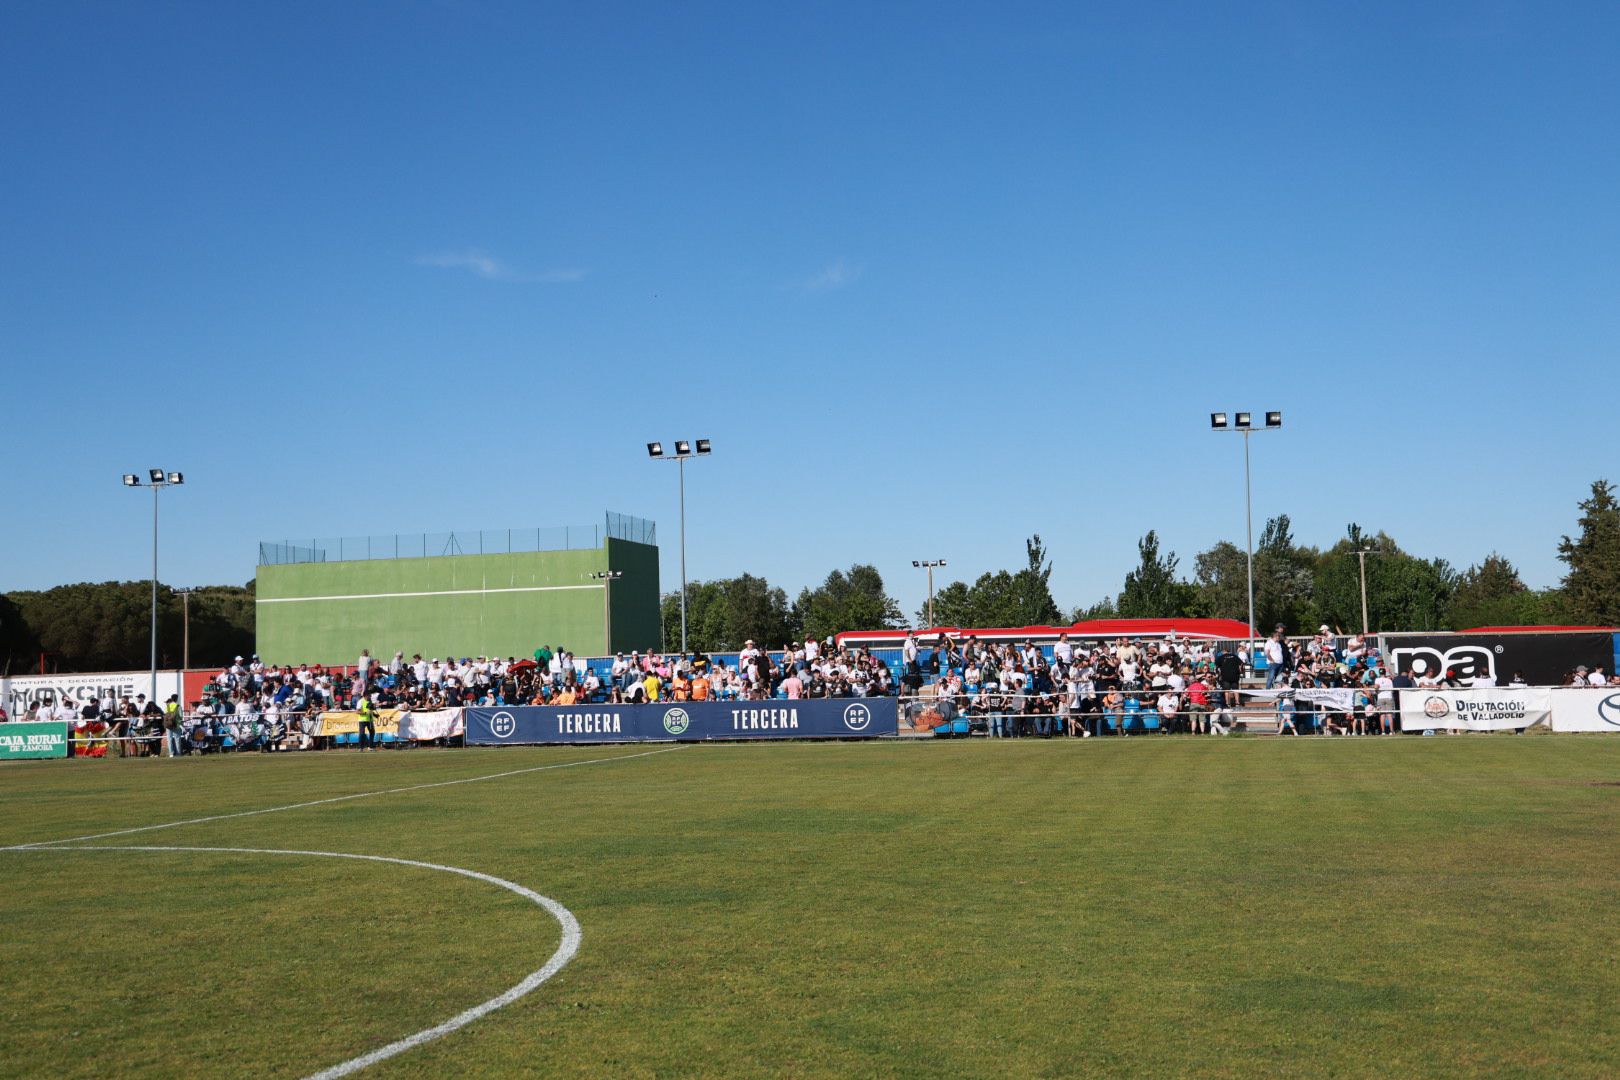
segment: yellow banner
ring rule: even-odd
[[[359,713],[352,711],[329,711],[321,714],[321,735],[325,736],[357,734],[359,730]],[[400,710],[395,708],[379,709],[374,723],[376,733],[398,735],[399,718]]]

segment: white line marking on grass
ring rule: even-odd
[[[470,1023],[526,995],[558,973],[579,951],[583,933],[575,916],[559,902],[513,882],[484,873],[463,868],[407,859],[372,855],[305,850],[218,847],[152,846],[113,845],[103,846],[66,846],[64,841],[0,849],[9,851],[194,852],[322,857],[389,863],[449,873],[493,884],[529,900],[552,915],[562,928],[562,941],[544,965],[502,993],[476,1005],[439,1024],[313,1074],[305,1080],[335,1080],[456,1031]]]
[[[21,850],[111,838],[151,831],[307,808],[378,796],[438,788],[578,766],[616,762],[671,752],[684,747],[672,746],[663,749],[623,755],[510,770],[492,774],[364,792],[268,808],[221,814],[81,836],[0,847],[0,851]]]

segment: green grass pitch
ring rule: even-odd
[[[578,956],[536,991],[448,1035],[364,1070],[362,1077],[506,1075],[653,1076],[1508,1075],[1615,1077],[1620,1065],[1620,738],[1476,737],[1419,739],[1147,739],[1068,742],[712,745],[87,841],[83,844],[300,849],[380,855],[445,864],[506,878],[565,904],[584,929]],[[516,984],[559,948],[560,924],[531,902],[483,882],[387,863],[280,855],[0,850],[0,1076],[306,1076],[438,1023]],[[646,753],[646,746],[19,764],[0,769],[0,847],[515,770]]]

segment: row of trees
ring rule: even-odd
[[[0,673],[13,675],[40,671],[84,671],[139,670],[148,666],[150,656],[151,590],[150,582],[75,583],[41,591],[19,591],[0,595]],[[236,656],[254,652],[254,590],[251,582],[246,586],[210,586],[193,591],[189,598],[190,660],[193,666],[224,665]],[[167,586],[159,586],[159,667],[174,668],[182,662],[186,620],[182,596]]]
[[[1343,537],[1326,550],[1297,543],[1287,514],[1268,520],[1254,551],[1255,617],[1260,630],[1280,624],[1292,632],[1309,630],[1322,623],[1349,629],[1361,627],[1361,565],[1364,559],[1369,626],[1374,629],[1427,630],[1458,629],[1474,626],[1551,624],[1620,625],[1620,508],[1612,485],[1602,480],[1593,483],[1590,497],[1580,502],[1579,535],[1561,539],[1557,553],[1568,569],[1560,586],[1542,590],[1528,589],[1511,561],[1495,553],[1459,572],[1441,558],[1426,559],[1407,552],[1383,530],[1373,534],[1352,522]],[[1245,620],[1247,612],[1247,558],[1244,550],[1224,540],[1194,557],[1192,577],[1182,578],[1176,553],[1161,551],[1157,534],[1152,530],[1138,543],[1139,565],[1127,575],[1122,593],[1087,611],[1092,615],[1114,612],[1123,617],[1211,616]]]
[[[1407,553],[1388,533],[1350,524],[1344,536],[1325,549],[1298,542],[1287,514],[1266,521],[1254,553],[1255,617],[1261,631],[1281,623],[1290,633],[1310,632],[1323,622],[1347,630],[1361,627],[1361,573],[1364,560],[1369,625],[1375,630],[1443,630],[1485,625],[1575,624],[1620,626],[1620,509],[1612,484],[1599,480],[1580,504],[1579,535],[1562,539],[1558,553],[1568,570],[1560,586],[1542,590],[1528,589],[1510,560],[1496,553],[1460,571],[1441,559]],[[1175,552],[1163,550],[1155,530],[1138,540],[1139,564],[1126,575],[1121,592],[1091,605],[1065,610],[1057,605],[1048,586],[1053,566],[1039,534],[1026,540],[1024,566],[981,574],[974,582],[950,581],[935,593],[932,621],[925,605],[912,616],[911,625],[1006,626],[1064,623],[1094,618],[1219,617],[1246,620],[1248,605],[1247,552],[1225,540],[1195,555],[1188,575]],[[690,584],[688,598],[688,640],[695,648],[734,650],[748,639],[770,645],[852,629],[894,628],[907,624],[875,568],[864,564],[831,573],[820,587],[803,590],[795,600],[755,575]],[[664,645],[671,650],[680,646],[680,594],[668,593],[663,600]]]
[[[1529,590],[1510,561],[1496,553],[1459,572],[1442,560],[1409,554],[1389,535],[1350,524],[1344,536],[1325,550],[1297,542],[1286,514],[1267,521],[1254,554],[1255,616],[1261,630],[1281,623],[1291,632],[1307,632],[1323,622],[1347,629],[1361,626],[1360,562],[1364,557],[1369,620],[1374,629],[1431,630],[1474,626],[1549,623],[1620,625],[1620,508],[1613,485],[1600,479],[1580,503],[1579,534],[1562,538],[1557,554],[1568,570],[1558,588]],[[935,594],[932,624],[982,627],[1061,623],[1101,617],[1247,617],[1246,552],[1225,540],[1194,556],[1190,577],[1152,530],[1138,541],[1139,563],[1125,578],[1121,592],[1088,607],[1061,610],[1050,593],[1051,561],[1039,534],[1027,539],[1022,567],[981,574],[974,582],[950,581]],[[143,669],[149,660],[150,585],[143,582],[104,582],[0,595],[0,671],[11,675],[44,668],[51,671]],[[789,599],[785,591],[750,573],[688,586],[688,640],[694,647],[721,651],[739,648],[748,638],[767,646],[850,630],[900,627],[907,621],[875,566],[858,563]],[[215,666],[254,651],[254,583],[243,586],[211,586],[190,595],[190,661],[195,666]],[[159,593],[160,667],[181,664],[183,608],[181,595],[164,586]],[[668,593],[661,600],[664,648],[679,648],[680,594]],[[915,613],[911,625],[929,624],[926,606]]]

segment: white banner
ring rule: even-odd
[[[441,710],[416,712],[404,711],[399,714],[399,737],[406,740],[430,740],[464,735],[464,711],[459,708]]]
[[[151,671],[107,673],[77,673],[53,675],[21,675],[0,679],[0,698],[12,719],[19,720],[42,701],[54,702],[67,699],[76,709],[109,693],[116,703],[126,696],[133,701],[137,695],[152,694]],[[161,705],[171,695],[181,693],[181,678],[178,672],[160,670],[157,674],[157,702]]]
[[[1556,689],[1551,692],[1553,730],[1560,732],[1600,732],[1620,734],[1620,685],[1600,688],[1582,689],[1578,688]]]
[[[1546,688],[1495,688],[1454,690],[1404,690],[1400,692],[1401,724],[1404,731],[1460,729],[1475,731],[1521,729],[1549,719],[1552,691]]]
[[[1284,693],[1288,693],[1297,701],[1308,701],[1323,707],[1327,710],[1348,713],[1353,709],[1355,688],[1333,688],[1313,687],[1292,689],[1276,688],[1265,690],[1239,690],[1240,694],[1262,700],[1272,700]]]

